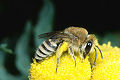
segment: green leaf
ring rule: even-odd
[[[7,48],[7,44],[3,43],[5,44],[1,44],[0,46],[0,50],[6,53],[11,53],[9,54],[13,53],[12,50]]]
[[[27,22],[27,24],[25,28],[24,32],[18,40],[16,46],[15,50],[16,56],[16,66],[21,73],[26,77],[28,76],[28,72],[30,64],[30,59],[29,52],[30,54],[29,50],[28,50],[30,45],[29,44],[31,35],[31,31],[32,27],[30,22]]]
[[[4,67],[5,53],[0,51],[0,80],[25,80],[25,78],[21,76],[14,76],[7,72],[6,68]]]
[[[0,67],[4,64],[5,54],[4,52],[0,51]]]
[[[8,73],[5,68],[4,66],[0,66],[0,80],[24,80],[26,79],[21,76],[14,76]]]
[[[52,31],[53,22],[54,14],[54,7],[51,1],[49,0],[44,0],[44,4],[42,9],[40,13],[39,12],[39,16],[37,24],[35,27],[34,31],[35,41],[35,46],[38,47],[38,46],[41,42],[42,40],[38,38],[38,34],[39,35],[42,33],[44,33]]]

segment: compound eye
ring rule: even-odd
[[[92,46],[92,41],[88,41],[87,45],[86,43],[86,48],[85,49],[86,53],[90,53],[89,52]]]

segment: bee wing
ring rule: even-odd
[[[42,34],[41,33],[38,37],[40,38],[38,39],[45,38],[51,38],[56,35],[62,32],[60,31],[53,31],[55,32],[50,32]]]
[[[62,31],[53,31],[55,32],[50,32],[42,34],[41,33],[38,37],[40,38],[38,39],[45,38],[49,38],[53,39],[62,38],[68,38],[70,36],[66,34]]]

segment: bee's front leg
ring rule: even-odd
[[[95,66],[97,58],[97,53],[96,48],[94,48],[95,52],[95,60],[93,66],[92,64],[92,68]]]
[[[82,49],[81,51],[80,49],[79,53],[81,60],[82,63],[84,59],[84,58]]]
[[[76,66],[76,60],[74,54],[74,52],[71,46],[69,46],[68,49],[68,51],[72,57],[75,62],[75,68]]]
[[[83,54],[80,54],[81,62],[83,62],[84,56],[83,58]]]

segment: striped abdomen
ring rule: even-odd
[[[52,40],[53,39],[49,39],[45,41],[41,44],[36,52],[35,57],[35,59],[40,60],[41,60],[49,56],[56,50],[57,46],[57,45],[56,41]]]

